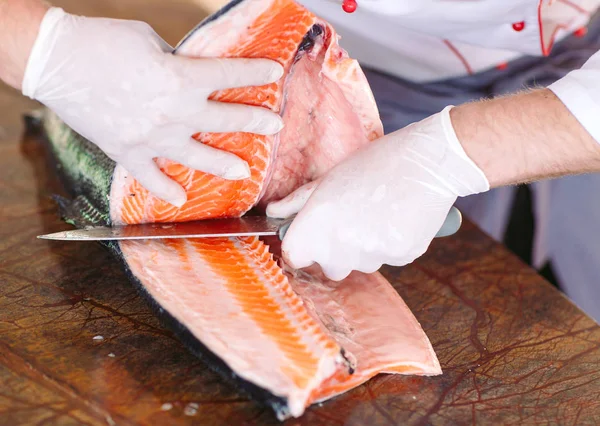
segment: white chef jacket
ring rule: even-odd
[[[555,42],[585,26],[600,5],[600,0],[357,0],[358,9],[350,15],[341,9],[341,0],[299,0],[305,7],[332,24],[342,38],[340,44],[356,59],[367,67],[414,82],[430,82],[472,74],[498,66],[524,55],[548,55]]]
[[[591,57],[582,68],[571,72],[562,79],[551,85],[549,87],[561,100],[570,111],[594,138],[600,143],[600,51]]]

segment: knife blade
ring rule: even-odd
[[[104,241],[156,239],[191,238],[240,237],[259,236],[278,236],[282,241],[294,218],[282,219],[271,218],[264,216],[245,216],[240,218],[212,219],[190,222],[170,223],[160,223],[106,227],[90,227],[65,231],[38,236],[37,239],[69,241]],[[458,231],[462,222],[462,215],[458,209],[452,207],[442,227],[436,236],[438,238],[452,235]]]

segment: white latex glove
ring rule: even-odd
[[[147,189],[165,201],[180,206],[186,201],[185,190],[163,173],[152,159],[159,157],[169,159],[189,167],[229,179],[243,179],[250,176],[247,163],[235,155],[209,147],[190,138],[196,132],[234,132],[239,131],[263,134],[275,134],[284,126],[278,115],[264,108],[208,101],[208,97],[215,91],[234,87],[259,86],[277,81],[284,72],[278,63],[264,59],[193,59],[172,55],[173,49],[144,22],[81,17],[68,14],[57,8],[51,8],[45,16],[28,62],[22,87],[23,94],[41,102],[57,113],[65,123],[98,146],[112,159],[123,166]]]
[[[267,208],[267,216],[286,218],[298,212],[282,243],[283,258],[294,268],[303,268],[317,262],[330,279],[341,280],[355,270],[367,273],[374,273],[384,264],[400,266],[410,263],[423,254],[443,224],[448,213],[458,196],[465,196],[489,190],[489,184],[483,172],[468,158],[456,136],[450,120],[450,106],[438,114],[374,141],[338,165],[318,182],[313,182],[300,188],[283,200],[269,204]]]

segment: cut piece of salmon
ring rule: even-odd
[[[191,169],[169,161],[162,160],[158,163],[164,172],[183,186],[188,195],[188,201],[181,208],[177,208],[152,196],[136,181],[126,178],[127,173],[123,170],[119,177],[125,184],[115,185],[112,201],[113,221],[121,223],[168,222],[243,215],[256,204],[266,184],[267,175],[272,163],[279,137],[241,133],[201,134],[194,135],[198,142],[234,153],[246,161],[250,167],[251,177],[242,181],[230,181]],[[266,58],[279,61],[288,75],[298,51],[298,47],[317,19],[305,9],[291,1],[284,0],[268,1],[247,1],[229,8],[225,19],[216,19],[204,23],[201,28],[192,31],[177,49],[177,54],[188,56]],[[283,102],[285,78],[278,82],[264,87],[223,90],[213,94],[210,99],[224,102],[232,102],[264,107],[279,112]]]
[[[282,114],[286,128],[276,136],[264,136],[245,133],[201,134],[194,135],[199,142],[234,153],[249,163],[251,178],[241,181],[230,181],[191,169],[164,159],[157,161],[164,172],[184,187],[189,199],[181,208],[177,208],[151,195],[121,167],[116,167],[111,195],[111,218],[117,224],[185,221],[218,217],[241,216],[258,203],[282,197],[326,172],[350,153],[384,133],[374,99],[362,70],[337,44],[337,35],[332,27],[292,0],[248,0],[233,2],[191,32],[177,47],[177,54],[193,57],[228,57],[267,58],[281,62],[286,73],[278,83],[256,88],[231,89],[214,93],[210,99],[265,107]]]
[[[278,256],[278,242],[264,243],[255,238],[234,239],[218,238],[209,240],[125,241],[110,247],[122,259],[135,284],[171,325],[175,319],[174,330],[195,351],[207,351],[225,377],[239,379],[254,395],[269,404],[281,419],[301,415],[309,404],[343,393],[380,373],[435,375],[442,371],[426,334],[399,295],[380,274],[354,274],[338,284],[326,279],[317,266],[299,272],[279,267],[268,248]],[[283,65],[286,72],[280,82],[263,87],[214,92],[211,99],[265,107],[281,114],[286,128],[273,138],[242,133],[194,135],[198,142],[233,152],[249,162],[252,177],[242,181],[228,181],[158,158],[160,167],[185,188],[189,201],[179,209],[162,202],[141,187],[123,168],[107,159],[89,142],[73,132],[49,112],[45,124],[54,153],[78,199],[68,209],[68,213],[83,216],[69,219],[80,226],[101,221],[109,214],[112,224],[179,221],[241,216],[254,207],[261,208],[270,200],[282,198],[303,184],[319,178],[348,155],[384,134],[375,101],[359,65],[338,46],[338,37],[331,26],[291,0],[236,0],[200,24],[178,46],[175,53],[193,57],[255,57],[275,59]],[[96,164],[99,170],[87,170],[88,164]],[[91,156],[95,161],[81,161]]]

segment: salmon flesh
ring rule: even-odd
[[[221,374],[241,386],[256,399],[271,406],[280,419],[301,416],[308,406],[348,391],[380,373],[427,375],[442,374],[430,341],[407,306],[383,275],[354,273],[341,283],[328,280],[316,265],[303,270],[292,270],[281,261],[278,241],[263,241],[256,238],[216,238],[208,239],[126,241],[108,244],[141,294],[190,349]],[[192,135],[199,142],[232,152],[249,162],[251,177],[242,181],[229,181],[162,159],[156,159],[162,170],[186,189],[189,201],[179,209],[154,198],[122,168],[46,109],[41,120],[60,173],[73,198],[60,200],[64,219],[77,226],[183,221],[222,217],[239,217],[253,209],[260,210],[268,201],[282,198],[300,186],[318,178],[354,151],[384,134],[375,101],[359,65],[340,48],[334,28],[292,0],[236,0],[202,22],[181,41],[173,53],[193,57],[225,57],[268,58],[280,62],[286,71],[280,82],[261,87],[214,92],[210,99],[260,106],[281,114],[286,126],[280,134],[271,137],[242,133]]]

